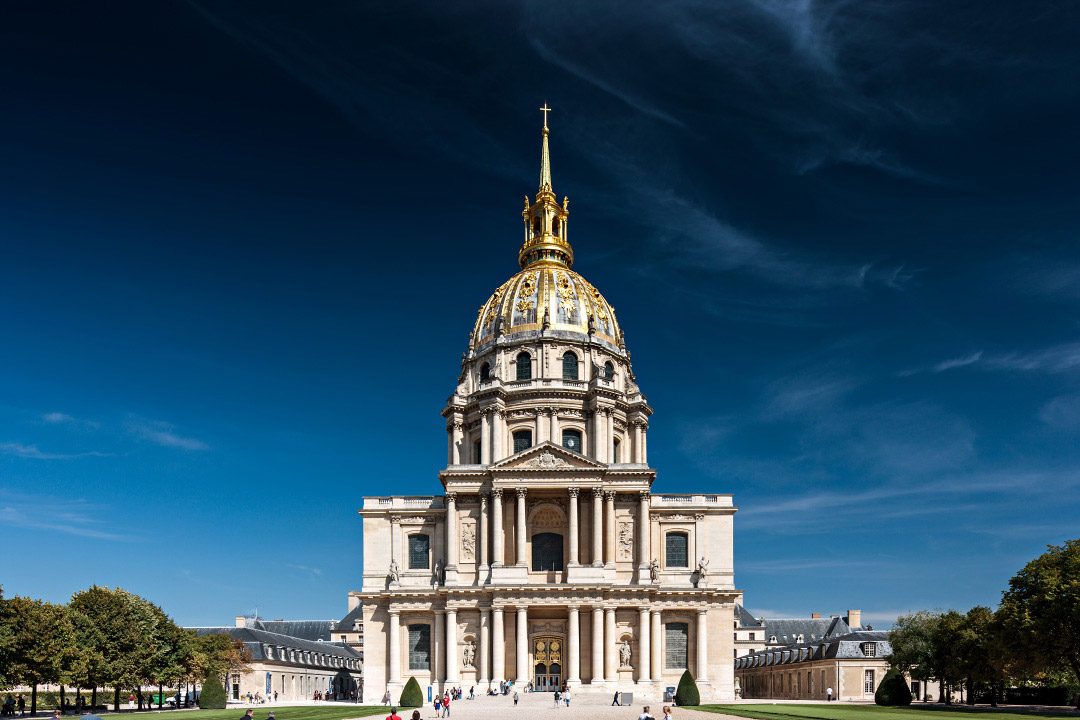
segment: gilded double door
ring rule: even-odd
[[[564,642],[562,637],[556,636],[539,636],[533,638],[532,644],[534,667],[534,692],[554,692],[562,689],[563,681],[563,652]]]

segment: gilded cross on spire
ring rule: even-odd
[[[542,155],[541,164],[540,193],[552,191],[551,184],[550,166],[548,144],[548,138],[549,130],[547,126],[547,113],[552,110],[546,104],[540,109],[544,114],[544,126],[542,130]]]

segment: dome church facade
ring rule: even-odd
[[[516,690],[630,691],[655,701],[689,669],[705,700],[733,700],[734,625],[737,598],[733,572],[733,497],[723,494],[653,494],[656,471],[648,464],[647,435],[652,409],[638,386],[614,308],[587,280],[572,270],[573,251],[568,238],[569,200],[558,202],[551,183],[548,126],[544,122],[539,192],[522,209],[524,236],[518,255],[520,271],[493,292],[476,316],[456,388],[446,404],[447,467],[438,474],[444,492],[434,496],[365,496],[362,509],[364,546],[362,590],[350,592],[350,609],[361,608],[365,638],[364,701],[380,702],[387,691],[395,703],[410,676],[435,692],[456,687],[484,692],[512,681]]]

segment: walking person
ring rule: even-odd
[[[620,701],[620,695],[618,691],[616,691],[613,700],[611,704],[613,706],[621,706]]]
[[[827,702],[832,702],[833,690],[831,686],[827,688],[826,692],[826,696]]]
[[[442,717],[446,718],[450,716],[450,705],[451,701],[450,694],[444,694],[443,701],[443,712]]]
[[[513,701],[515,708],[518,704],[519,696],[517,691],[515,691],[513,695]]]
[[[397,715],[397,707],[391,707],[390,714],[385,720],[401,720],[400,716]],[[386,694],[389,695],[389,690]]]
[[[563,697],[566,707],[568,708],[570,707],[571,697],[571,693],[569,689],[563,692]]]
[[[650,713],[650,706],[644,706],[642,714],[640,714],[638,720],[656,720]]]
[[[663,708],[663,713],[664,715],[663,720],[673,720],[671,706],[665,705]]]

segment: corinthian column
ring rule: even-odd
[[[506,679],[505,668],[505,645],[504,610],[502,606],[495,606],[492,610],[492,661],[493,665],[492,674],[492,680],[497,683]]]
[[[661,611],[658,609],[651,612],[652,641],[651,644],[653,649],[651,667],[651,677],[658,681],[661,680],[662,673],[661,660]]]
[[[569,498],[569,551],[568,565],[579,565],[579,529],[578,504],[579,488],[575,487],[568,488]]]
[[[604,644],[605,656],[605,676],[608,681],[615,681],[617,678],[617,664],[618,652],[616,646],[616,608],[610,607],[605,609],[605,640]]]
[[[449,608],[446,611],[446,683],[452,685],[458,683],[458,654],[459,650],[457,642],[457,610]]]
[[[527,488],[517,488],[516,540],[515,538],[516,550],[516,559],[518,565],[527,565],[526,548],[526,508],[525,499],[527,492]]]
[[[528,663],[527,634],[527,606],[519,606],[517,609],[517,630],[516,634],[517,658],[517,673],[516,683],[522,686],[529,680]]]
[[[697,620],[696,624],[697,628],[697,656],[696,665],[697,675],[696,679],[698,682],[707,681],[708,654],[707,647],[708,640],[707,623],[707,609],[699,609],[697,612]]]
[[[599,567],[603,566],[602,551],[602,532],[603,528],[602,505],[603,492],[601,488],[593,488],[593,495],[592,539],[593,539],[590,557],[592,566]]]
[[[480,640],[478,649],[479,659],[478,665],[479,671],[479,681],[482,686],[488,685],[491,679],[492,666],[490,614],[491,610],[485,607],[480,609]]]
[[[446,504],[446,539],[447,567],[456,569],[458,556],[458,521],[456,505],[457,492],[448,492],[445,494]]]
[[[651,560],[651,539],[650,522],[651,496],[648,490],[639,491],[639,515],[638,550],[639,582],[643,584],[650,581],[647,574],[647,568]]]
[[[401,679],[400,666],[401,645],[400,640],[400,611],[392,608],[389,612],[389,634],[390,646],[389,669],[389,683],[400,683]]]
[[[638,664],[638,682],[650,682],[651,652],[651,645],[650,610],[645,607],[639,608],[639,616],[638,647],[639,651]]]
[[[573,605],[568,608],[569,637],[568,640],[568,677],[567,682],[576,684],[580,682],[580,634],[579,609],[577,605]]]
[[[491,463],[491,431],[492,415],[490,409],[485,409],[481,417],[481,453],[480,464],[487,465]]]
[[[494,488],[492,493],[494,544],[494,549],[492,561],[492,566],[502,566],[505,560],[504,537],[503,506],[503,488]]]
[[[604,495],[606,510],[604,541],[604,563],[607,565],[613,565],[616,559],[615,557],[616,535],[617,531],[615,519],[614,491],[605,491]]]
[[[489,565],[489,497],[487,493],[481,493],[480,498],[480,526],[479,549],[479,568],[481,572],[488,569]],[[478,578],[478,582],[483,583],[487,578],[482,576]]]
[[[591,684],[596,685],[600,684],[604,679],[604,645],[603,608],[594,606],[592,612],[592,661]]]

